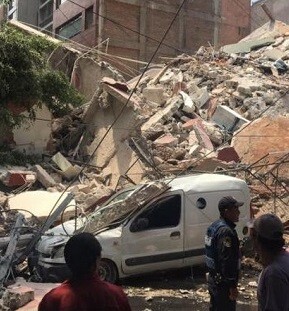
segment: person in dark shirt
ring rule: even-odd
[[[239,239],[236,231],[235,230],[235,223],[239,221],[239,216],[240,214],[239,207],[243,205],[243,202],[238,202],[233,196],[225,196],[219,202],[218,207],[220,214],[220,218],[211,224],[207,230],[207,233],[205,237],[206,263],[209,271],[208,278],[208,286],[210,297],[210,311],[235,311],[238,292],[237,288],[239,275],[240,261]]]
[[[263,269],[259,277],[257,294],[258,302],[258,309],[261,311],[289,311],[289,252],[284,249],[283,225],[280,219],[275,214],[263,214],[254,221],[252,233],[255,248],[259,256],[259,260],[263,267]]]
[[[97,270],[101,255],[101,246],[97,239],[91,233],[80,233],[70,238],[65,247],[64,252],[65,261],[72,273],[72,277],[63,283],[58,287],[52,290],[44,296],[38,307],[38,311],[131,311],[127,297],[121,288],[117,286],[101,280],[97,274]]]

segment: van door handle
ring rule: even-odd
[[[172,238],[179,238],[180,236],[180,231],[175,231],[171,233],[170,236]]]

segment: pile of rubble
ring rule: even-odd
[[[288,160],[289,140],[285,140],[289,126],[289,34],[289,26],[276,21],[274,25],[268,23],[237,44],[223,47],[219,52],[202,46],[194,56],[181,55],[174,59],[169,59],[165,65],[156,65],[147,70],[144,74],[126,82],[116,76],[102,78],[89,102],[66,117],[54,120],[52,125],[53,145],[50,149],[52,153],[42,164],[21,168],[4,168],[0,170],[1,189],[0,196],[1,213],[0,222],[0,236],[6,238],[4,248],[9,240],[9,235],[17,221],[17,211],[25,209],[25,223],[31,230],[23,232],[28,238],[38,230],[43,230],[43,225],[55,225],[79,215],[93,210],[125,183],[136,183],[150,179],[196,172],[221,171],[245,178],[251,186],[253,196],[252,205],[255,213],[273,211],[283,219],[285,226],[289,228],[289,214],[286,209],[288,197]],[[47,218],[68,199],[70,200],[62,214],[57,214],[52,224],[46,224]],[[114,214],[104,215],[104,220],[116,220],[121,216],[119,206],[115,206]],[[124,207],[122,213],[129,213]]]

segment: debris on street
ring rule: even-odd
[[[94,223],[93,232],[102,230],[169,188],[167,183],[153,181],[193,173],[220,173],[244,179],[249,184],[251,192],[251,208],[254,215],[270,212],[276,213],[283,221],[286,232],[286,243],[289,244],[289,214],[288,210],[289,190],[289,144],[287,140],[289,124],[289,25],[276,21],[273,28],[268,23],[237,43],[215,50],[211,47],[202,47],[193,55],[183,54],[151,68],[142,76],[137,76],[127,81],[107,63],[93,60],[93,54],[85,53],[90,59],[80,57],[83,52],[74,47],[66,47],[74,56],[74,64],[70,64],[71,80],[86,93],[87,103],[73,110],[70,115],[54,118],[49,129],[49,148],[44,148],[40,163],[20,167],[6,165],[0,168],[0,239],[1,259],[5,263],[0,274],[0,285],[8,286],[7,279],[15,279],[11,269],[15,270],[16,276],[23,276],[28,280],[36,274],[29,270],[28,255],[34,255],[34,245],[52,228],[70,219],[77,226],[77,220],[88,220],[88,215],[104,204],[117,190],[146,183],[121,202],[117,202],[108,213],[104,212],[99,222]],[[208,295],[202,279],[202,284],[192,288],[162,291],[143,288],[138,293],[128,285],[126,289],[129,296],[145,296],[145,307],[149,308],[157,297],[171,296],[208,302]],[[3,305],[8,310],[15,310],[34,300],[34,290],[24,284],[9,287],[2,297]],[[243,258],[243,277],[239,286],[243,301],[256,301],[256,282],[259,266],[253,266],[251,258]],[[76,74],[81,66],[83,77],[92,74],[97,78],[90,87],[77,83]],[[52,55],[50,62],[55,65],[63,55],[63,50]],[[16,150],[21,144],[21,135],[17,135],[17,143]],[[36,127],[33,137],[38,135]],[[89,66],[91,59],[95,65]]]

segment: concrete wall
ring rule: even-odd
[[[152,56],[164,34],[174,17],[177,10],[182,1],[178,0],[104,0],[83,0],[81,5],[87,8],[92,5],[97,14],[108,17],[108,20],[95,15],[93,26],[86,30],[83,23],[83,32],[72,39],[87,46],[95,46],[104,40],[109,39],[108,53],[133,59],[148,61]],[[236,42],[249,33],[250,25],[250,0],[238,0],[239,5],[242,5],[242,9],[230,0],[214,0],[210,1],[198,0],[191,1],[186,3],[168,34],[164,43],[169,46],[163,45],[159,51],[158,56],[175,56],[184,52],[191,53],[195,51],[202,45],[210,44],[217,47],[223,44]],[[79,14],[85,17],[85,10],[67,1],[60,6],[62,13],[57,9],[54,14],[54,31]],[[119,60],[114,61],[110,58],[110,62],[120,68]],[[129,64],[136,69],[140,69],[137,64]],[[112,22],[111,20],[126,26],[125,28]],[[144,33],[146,37],[139,34]]]
[[[41,109],[39,107],[36,111],[36,118],[35,122],[28,123],[23,125],[19,128],[13,130],[13,136],[15,144],[16,144],[15,149],[28,154],[40,154],[47,151],[47,146],[51,136],[52,117],[50,112],[47,107],[43,105]],[[26,115],[28,113],[22,113]],[[42,120],[36,120],[38,119],[44,119]]]
[[[275,19],[286,23],[289,24],[289,1],[287,0],[268,0],[264,1],[260,1],[256,3],[252,6],[252,23],[251,21],[252,28],[251,26],[252,31],[269,21],[269,19],[261,7],[261,5],[265,2],[270,11]]]
[[[138,157],[134,151],[128,146],[127,140],[134,132],[134,126],[137,121],[133,108],[128,106],[123,109],[123,104],[113,97],[108,94],[108,99],[109,107],[101,108],[98,101],[96,101],[90,105],[83,122],[91,124],[87,132],[87,136],[85,139],[84,147],[88,144],[86,152],[90,155],[97,149],[90,163],[102,169],[103,176],[109,176],[110,182],[110,186],[113,188],[117,186],[119,179],[121,175],[126,175],[137,184],[143,179],[144,171],[141,161],[138,161]],[[107,135],[107,130],[119,115],[122,110],[121,116]]]

